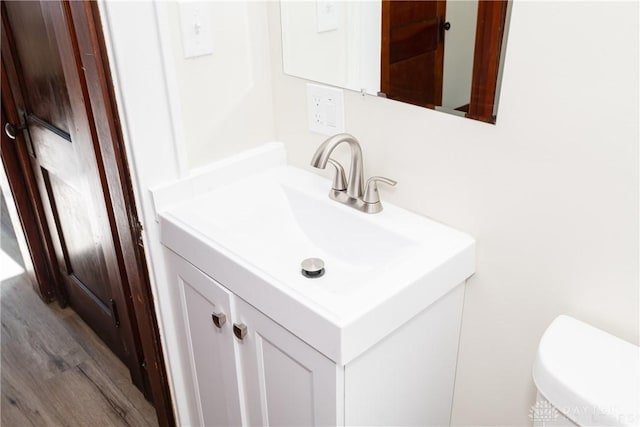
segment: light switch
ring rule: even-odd
[[[317,8],[317,32],[319,33],[339,29],[339,22],[341,14],[341,5],[339,1],[331,0],[316,0]]]
[[[189,58],[212,54],[213,52],[213,42],[210,3],[204,2],[192,2],[179,2],[180,16],[184,57]]]

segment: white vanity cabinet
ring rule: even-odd
[[[361,355],[345,365],[334,362],[173,252],[165,250],[169,273],[180,294],[175,334],[183,339],[179,349],[183,362],[182,371],[185,381],[184,405],[179,415],[183,424],[194,426],[227,426],[240,425],[263,426],[402,425],[449,425],[464,285],[458,287]],[[379,318],[381,325],[387,319]]]
[[[181,337],[180,350],[183,362],[182,371],[184,376],[186,393],[185,400],[188,404],[188,410],[182,409],[181,419],[191,425],[203,425],[221,426],[238,425],[242,423],[242,415],[240,393],[240,376],[232,329],[229,325],[234,295],[183,259],[169,251],[166,251],[169,272],[179,291],[179,300],[175,302],[181,312],[176,322],[177,336]],[[213,322],[216,315],[219,327]]]
[[[329,180],[286,164],[283,146],[275,142],[221,161],[200,173],[152,191],[168,268],[167,287],[161,289],[171,306],[163,323],[169,372],[180,425],[332,426],[449,425],[452,405],[465,280],[475,272],[475,242],[469,235],[386,203],[383,212],[371,216],[328,199]],[[312,280],[300,273],[301,261],[312,256],[324,259],[326,274]]]
[[[337,424],[337,369],[336,364],[241,299],[236,298],[236,318],[247,327],[247,334],[238,346],[244,383],[244,393],[249,425],[264,426],[328,426]]]
[[[184,371],[189,414],[181,414],[181,418],[192,426],[232,426],[236,425],[275,426],[321,426],[341,424],[337,417],[337,380],[339,374],[335,363],[302,341],[173,252],[166,250],[169,273],[179,288],[181,311],[177,327],[183,340],[180,351],[185,362]],[[247,331],[243,337],[241,330]]]

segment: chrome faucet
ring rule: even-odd
[[[359,142],[350,134],[342,133],[344,134],[337,134],[325,140],[317,149],[311,161],[311,166],[321,169],[325,169],[328,161],[333,159],[329,158],[334,149],[341,143],[345,142],[349,145],[351,152],[351,162],[347,184],[346,192],[348,196],[359,200],[363,194],[363,170],[362,151]],[[332,164],[337,168],[337,174],[341,174],[339,163],[333,160]]]
[[[333,199],[354,208],[367,213],[376,213],[382,211],[382,205],[380,201],[376,182],[382,182],[392,186],[397,185],[396,181],[387,178],[375,176],[368,179],[365,188],[363,185],[364,179],[362,153],[361,147],[356,138],[349,134],[343,133],[332,136],[326,140],[318,147],[311,160],[311,166],[321,169],[325,169],[328,162],[335,167],[336,171],[329,196]],[[351,153],[351,160],[348,180],[346,180],[343,167],[330,156],[334,149],[343,142],[349,145]]]

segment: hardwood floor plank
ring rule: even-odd
[[[11,370],[6,373],[3,368],[2,379],[2,383],[0,396],[2,400],[0,405],[1,419],[2,426],[50,426],[60,424],[56,417],[52,417],[52,412],[53,408],[49,408],[47,402],[41,401],[40,396],[30,388],[24,386],[29,380],[21,377],[24,373]]]
[[[66,333],[80,346],[87,356],[100,366],[110,366],[110,374],[115,382],[121,386],[121,391],[137,390],[131,382],[129,372],[126,366],[117,357],[77,315],[70,315],[62,318],[61,324],[64,328]],[[57,313],[61,313],[61,317],[65,311],[69,311],[74,312],[69,308],[61,309],[57,306],[51,308]]]
[[[155,412],[148,410],[153,408],[149,405],[136,405],[134,399],[125,398],[125,396],[118,387],[105,372],[100,369],[91,359],[80,364],[77,368],[102,396],[112,409],[124,421],[126,425],[151,427],[155,424]],[[147,421],[151,419],[153,423]],[[136,393],[141,396],[140,392]]]
[[[24,280],[24,275],[3,282],[0,306],[2,310],[1,322],[2,326],[2,338],[3,360],[5,348],[12,353],[16,353],[17,359],[13,362],[26,366],[31,370],[39,372],[41,378],[47,379],[76,365],[88,357],[78,342],[70,337],[61,323],[36,295],[29,285]],[[29,298],[31,292],[34,298]]]
[[[56,417],[67,426],[107,426],[122,427],[133,426],[137,424],[129,424],[119,411],[101,392],[86,376],[78,365],[73,369],[65,371],[59,375],[41,383],[42,389],[50,395],[50,399],[53,404],[53,411]]]
[[[131,382],[127,368],[70,309],[61,309],[54,304],[46,305],[37,297],[24,275],[0,282],[1,356],[0,410],[2,426],[59,426],[157,426],[155,411]]]
[[[77,315],[64,317],[63,324],[68,333],[76,340],[86,353],[88,357],[85,362],[98,367],[105,366],[109,366],[109,380],[110,386],[115,387],[118,392],[128,397],[132,403],[146,419],[153,419],[155,424],[156,417],[154,408],[146,401],[144,397],[132,383],[130,377],[129,371],[126,367],[91,330]],[[61,310],[56,307],[56,310]]]
[[[45,367],[31,364],[29,358],[25,356],[25,349],[30,349],[28,345],[16,345],[16,341],[9,342],[2,336],[2,379],[1,390],[2,400],[0,404],[3,425],[11,426],[32,425],[59,425],[63,421],[58,418],[55,409],[54,402],[48,394],[44,392],[46,383],[55,376],[51,375],[44,377],[43,372],[52,373]],[[28,424],[23,424],[21,419],[29,420]],[[7,316],[3,309],[2,316]],[[57,373],[62,374],[63,370]]]

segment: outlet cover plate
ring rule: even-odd
[[[326,135],[332,135],[345,132],[344,107],[344,92],[342,89],[309,83],[307,85],[307,107],[308,125],[310,131]]]

